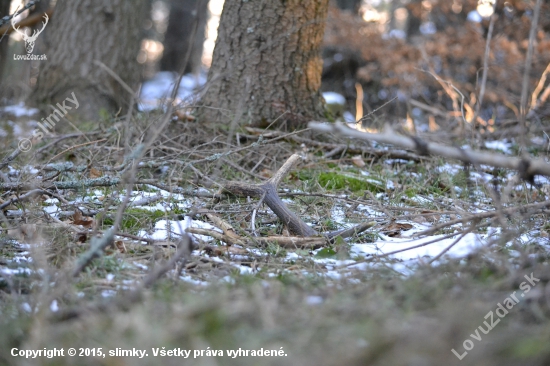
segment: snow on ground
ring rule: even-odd
[[[512,152],[512,145],[514,145],[510,142],[503,141],[499,140],[494,140],[496,141],[486,141],[485,143],[485,147],[489,149],[495,150],[499,150],[505,153],[506,154],[511,154]]]
[[[345,105],[346,101],[345,97],[338,93],[334,92],[323,92],[322,94],[327,104],[336,104],[344,106]]]
[[[380,255],[408,248],[414,248],[406,251],[393,254],[392,257],[406,261],[424,258],[432,258],[438,255],[451,244],[457,240],[460,235],[457,233],[456,237],[448,238],[443,238],[443,235],[430,236],[416,239],[406,238],[396,238],[390,237],[380,234],[381,239],[373,243],[363,244],[354,244],[352,247],[352,252],[359,255]],[[480,248],[484,244],[484,240],[477,234],[469,233],[464,236],[450,249],[444,254],[454,258],[464,257]],[[424,246],[415,247],[426,243],[431,243]]]
[[[313,251],[298,251],[288,250],[284,261],[288,263],[297,263],[301,261],[313,261],[319,265],[315,273],[303,274],[324,276],[328,279],[346,279],[355,271],[365,271],[374,266],[384,265],[404,275],[411,275],[418,266],[429,261],[443,252],[452,245],[435,263],[435,265],[451,258],[462,258],[477,251],[495,236],[499,235],[499,230],[489,229],[486,234],[468,233],[461,237],[459,233],[451,237],[436,235],[424,237],[416,237],[418,233],[431,227],[429,225],[416,223],[412,221],[400,220],[398,224],[409,224],[412,229],[399,231],[397,238],[385,235],[383,231],[375,227],[365,239],[353,242],[349,247],[349,259],[338,259],[337,257],[321,258],[316,256],[323,248]],[[184,220],[174,220],[162,219],[157,221],[152,229],[138,231],[137,236],[158,240],[175,240],[190,227],[221,231],[217,228],[206,222],[185,216]],[[151,186],[149,191],[133,191],[130,203],[159,196],[163,197],[160,201],[138,206],[140,209],[168,211],[177,207],[186,211],[193,203],[184,196],[167,192]],[[249,262],[251,257],[265,257],[270,255],[263,248],[245,248],[250,255],[233,255],[228,259],[209,255],[196,251],[192,254],[209,257],[213,261],[226,263],[242,274],[251,274],[254,270],[241,262]],[[0,267],[0,274],[5,276],[26,275],[33,274],[28,264],[32,259],[29,252],[22,251],[9,261],[7,266]],[[330,214],[330,218],[338,228],[347,228],[356,224],[349,221],[346,215],[346,206],[335,205]],[[370,218],[385,216],[377,208],[359,204],[354,210]],[[105,194],[100,190],[93,190],[85,198],[73,201],[79,205],[96,203]],[[43,209],[50,214],[62,210],[61,204],[56,198],[48,198]],[[181,280],[197,285],[204,286],[207,282],[199,280],[184,272],[180,275]],[[199,242],[214,243],[213,237],[192,234]],[[524,242],[537,240],[536,233],[530,232],[521,236]],[[384,256],[384,263],[369,260],[374,256]],[[134,265],[146,271],[148,267],[135,261]],[[103,295],[108,297],[114,294],[115,290],[106,290]],[[30,248],[29,244],[19,244],[20,249]],[[393,252],[408,248],[412,249],[388,255]],[[119,193],[116,197],[122,200],[125,195]],[[255,270],[262,269],[260,264]],[[228,276],[227,281],[233,280]]]
[[[185,216],[185,220],[160,220],[156,222],[155,227],[151,230],[141,230],[138,234],[138,236],[156,240],[167,240],[174,237],[178,237],[184,234],[189,227],[213,230],[214,231],[221,232],[218,228],[208,223],[198,220],[192,220],[189,216]],[[206,242],[211,242],[214,238],[203,235],[193,234],[194,237]]]
[[[484,235],[469,233],[461,237],[459,233],[452,237],[444,238],[441,234],[415,239],[415,234],[430,227],[410,221],[399,221],[412,225],[412,229],[400,233],[400,237],[391,237],[378,232],[376,241],[353,243],[350,247],[350,259],[318,258],[314,256],[319,250],[310,253],[287,251],[285,262],[293,262],[303,260],[311,260],[319,264],[321,268],[320,274],[333,279],[345,277],[350,270],[367,270],[371,264],[364,261],[375,255],[379,256],[408,248],[412,249],[388,255],[388,259],[393,260],[391,268],[404,274],[411,274],[418,263],[426,262],[440,254],[453,243],[457,241],[438,261],[442,261],[451,258],[462,258],[480,249],[498,230],[491,229]],[[152,211],[159,210],[165,212],[175,209],[186,210],[192,206],[192,202],[185,196],[149,186],[147,191],[134,191],[130,200],[131,205],[143,201],[151,200],[151,202],[134,206],[142,209]],[[143,84],[140,96],[140,110],[147,111],[162,107],[162,103],[168,98],[175,82],[175,74],[167,72],[160,72],[152,79]],[[221,231],[209,223],[199,220],[193,220],[186,216],[184,220],[171,220],[163,219],[156,222],[153,229],[139,231],[138,236],[159,240],[172,240],[183,234],[187,228],[192,227]],[[8,276],[33,274],[27,263],[33,261],[28,251],[22,252],[7,261],[9,265],[0,267],[0,274]],[[182,102],[192,97],[198,88],[205,84],[207,77],[203,74],[198,76],[185,75],[179,85],[176,102]],[[105,199],[104,191],[97,189],[90,189],[87,195],[71,202],[76,208],[99,204]],[[34,116],[39,110],[20,104],[0,108],[0,115],[5,114],[17,117]],[[337,207],[332,210],[330,219],[340,228],[347,228],[354,225],[347,220],[344,208]],[[506,154],[512,154],[513,143],[505,141],[489,141],[484,143],[487,149],[501,151]],[[50,198],[44,201],[43,211],[55,217],[64,209],[58,199]],[[489,183],[494,178],[492,174],[485,173],[489,168],[471,169],[470,177],[474,182]],[[250,260],[246,256],[232,255],[230,264],[242,274],[253,273],[251,267],[241,265],[240,262]],[[438,172],[456,175],[465,169],[462,165],[448,163],[435,168]],[[377,211],[375,207],[360,204],[354,209],[369,217],[384,217],[384,213]],[[340,94],[329,92],[323,94],[327,103],[345,105],[345,98]],[[197,280],[186,274],[182,274],[180,279],[198,285],[206,285],[207,282]],[[267,256],[265,250],[258,248],[246,248],[251,256]],[[536,176],[534,181],[539,185],[549,185],[550,181],[547,177]],[[522,235],[521,240],[526,243],[537,239],[533,232]],[[385,185],[387,189],[393,189],[393,182],[389,180],[385,183],[368,178],[372,183]],[[210,236],[192,235],[199,240],[210,244],[214,241]],[[355,118],[348,112],[344,112],[346,120],[354,122]],[[147,266],[134,262],[135,266],[147,271]],[[111,290],[105,290],[104,296],[112,296],[115,292]],[[408,161],[390,160],[385,163],[408,163]],[[226,258],[210,257],[214,261],[225,262]],[[121,201],[125,198],[125,194],[121,193],[114,197]],[[312,298],[309,302],[314,305],[323,299]],[[10,167],[10,175],[21,174]],[[18,125],[10,121],[16,134]],[[19,244],[19,248],[28,248],[29,244]],[[524,189],[526,185],[520,184],[515,189]],[[417,196],[416,201],[430,199]],[[506,179],[511,179],[514,173],[510,172]],[[284,201],[291,203],[293,201],[285,198]],[[378,199],[385,194],[379,192]],[[31,166],[31,172],[38,173]],[[528,190],[533,188],[527,184]]]
[[[164,101],[170,97],[173,88],[176,81],[177,75],[171,72],[159,72],[151,79],[143,83],[140,95],[139,109],[142,111],[150,111],[162,107]],[[176,98],[177,98],[177,103],[190,99],[198,88],[206,83],[206,74],[194,75],[188,74],[183,76],[179,86]]]
[[[9,114],[14,116],[15,117],[32,116],[38,113],[39,111],[38,109],[25,106],[23,102],[18,103],[20,104],[2,107],[0,109],[0,114]]]

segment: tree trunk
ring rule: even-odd
[[[355,14],[357,14],[359,10],[361,4],[361,0],[336,0],[336,3],[339,9],[349,11]]]
[[[3,71],[4,67],[8,60],[7,61],[8,54],[7,56],[8,47],[9,35],[0,34],[1,41],[0,42],[0,83],[1,85]],[[8,15],[9,15],[10,6],[11,0],[0,0],[0,19]]]
[[[51,46],[46,53],[48,60],[42,62],[36,88],[31,98],[41,106],[62,103],[73,91],[80,104],[77,110],[73,109],[70,113],[92,121],[98,118],[102,109],[114,114],[121,108],[127,109],[132,96],[107,71],[93,61],[98,60],[112,70],[131,88],[136,89],[141,78],[139,65],[136,58],[139,51],[146,6],[146,0],[58,0],[55,9],[55,16],[48,25],[50,34]]]
[[[328,8],[328,0],[280,0],[258,1],[226,0],[222,14],[206,93],[201,103],[205,106],[200,112],[201,118],[211,121],[235,121],[260,126],[267,126],[277,119],[277,125],[284,124],[290,129],[301,127],[309,120],[321,118],[324,114],[323,99],[320,93],[322,62],[320,51]]]
[[[181,72],[187,51],[192,46],[191,54],[185,68],[184,73],[192,73],[196,74],[200,72],[207,17],[208,13],[208,0],[170,0],[170,11],[167,30],[165,34],[163,55],[160,64],[161,71],[170,71]],[[191,34],[196,20],[198,23],[195,37],[191,40]]]

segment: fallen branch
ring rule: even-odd
[[[426,230],[416,233],[414,237],[418,237],[430,235],[435,232],[446,227],[458,224],[476,220],[480,220],[494,217],[501,214],[504,215],[509,215],[515,212],[526,212],[530,211],[532,212],[550,207],[550,201],[546,201],[544,202],[524,205],[522,206],[517,206],[506,208],[499,210],[488,211],[464,215],[460,218],[443,223],[432,227]]]
[[[260,134],[265,138],[281,137],[288,140],[306,144],[306,146],[314,146],[326,149],[329,149],[333,151],[333,155],[325,155],[325,158],[332,156],[339,152],[345,151],[351,154],[360,154],[371,155],[379,158],[383,157],[393,159],[401,159],[415,161],[420,161],[421,156],[405,151],[393,150],[393,151],[369,147],[359,146],[352,144],[338,144],[322,142],[298,136],[295,134],[290,134],[279,131],[267,131],[262,129],[251,127],[247,127],[246,130],[255,134]],[[248,136],[252,138],[257,136]]]
[[[81,180],[83,181],[70,181],[42,182],[20,183],[0,183],[0,191],[17,190],[24,190],[41,189],[45,190],[54,188],[57,189],[76,189],[101,186],[114,186],[120,184],[120,178],[105,176],[100,178]]]
[[[210,236],[218,240],[225,242],[228,246],[237,245],[247,247],[255,244],[255,246],[265,247],[271,244],[276,244],[282,247],[292,249],[316,249],[328,244],[327,238],[321,236],[301,237],[278,236],[256,237],[251,238],[239,237],[240,238],[231,237],[213,230],[197,228],[189,228],[185,231],[189,233],[194,234]]]
[[[396,145],[408,149],[414,150],[421,155],[426,155],[431,154],[448,158],[460,160],[472,164],[483,164],[506,169],[517,170],[521,178],[527,181],[532,182],[534,175],[539,175],[550,176],[550,165],[542,160],[531,158],[525,156],[521,158],[507,156],[499,154],[469,150],[423,141],[416,137],[409,137],[396,134],[394,131],[388,130],[384,132],[375,134],[358,131],[350,128],[341,123],[310,122],[309,127],[317,131],[333,133],[343,136],[356,138],[364,140],[371,140],[376,142]]]
[[[0,170],[4,168],[5,167],[17,157],[21,152],[22,151],[18,148],[17,148],[9,155],[2,160],[2,162],[0,162]]]
[[[7,32],[7,34],[10,34],[12,30],[11,23],[7,24],[10,20],[40,2],[40,0],[31,0],[20,9],[14,13],[10,15],[4,17],[0,19],[0,29],[1,33]],[[23,20],[18,23],[18,25],[25,26],[30,26],[35,24],[31,22],[32,17],[30,16]],[[50,17],[53,13],[53,8],[49,8],[46,12]],[[36,14],[41,16],[38,18],[42,18],[43,14],[44,13]]]
[[[457,244],[459,240],[463,238],[466,234],[474,230],[474,226],[466,231],[460,232],[451,233],[431,240],[426,242],[422,243],[409,247],[404,248],[381,254],[367,254],[367,258],[350,263],[344,264],[336,268],[344,268],[354,266],[360,263],[364,263],[371,262],[400,253],[426,246],[440,241],[446,239],[452,238],[460,234],[459,238],[438,255],[437,258],[441,256],[453,246]]]
[[[331,239],[339,236],[343,238],[354,236],[376,225],[376,222],[369,222],[358,225],[352,228],[330,233],[325,236],[295,237],[297,236],[286,236],[246,237],[236,237],[227,235],[213,230],[197,228],[187,228],[187,233],[210,236],[216,239],[224,242],[228,245],[255,246],[265,247],[271,244],[276,244],[283,248],[292,249],[308,249],[313,250],[328,245]]]

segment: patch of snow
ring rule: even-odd
[[[380,234],[381,240],[367,244],[354,244],[352,247],[352,252],[358,254],[373,254],[381,255],[395,251],[413,247],[417,245],[432,241],[444,235],[439,235],[421,238],[412,240],[408,238],[400,238],[390,237]],[[444,239],[416,248],[393,254],[392,257],[406,261],[426,257],[432,258],[439,254],[452,243],[457,239],[453,237]],[[468,233],[457,242],[450,250],[445,253],[446,256],[455,257],[463,257],[473,252],[483,245],[483,242],[478,234]],[[456,234],[457,237],[461,234]]]
[[[468,13],[467,18],[468,21],[476,23],[480,23],[483,19],[483,18],[479,13],[477,10],[473,10]]]
[[[247,266],[240,265],[234,266],[239,269],[241,275],[242,274],[253,274],[254,272],[252,268]]]
[[[187,275],[183,275],[179,277],[180,279],[181,280],[195,285],[202,286],[208,286],[209,284],[209,282],[202,281],[194,279],[191,276]]]
[[[60,309],[59,308],[57,300],[53,300],[50,305],[50,309],[52,312],[56,312]]]
[[[536,136],[531,138],[532,143],[536,145],[545,145],[546,143],[546,139],[540,136]]]
[[[287,254],[285,258],[285,261],[292,261],[297,260],[302,258],[301,256],[294,252],[287,252]]]
[[[32,271],[28,268],[19,267],[14,269],[10,268],[0,268],[0,273],[3,273],[1,274],[9,276],[18,275],[31,275],[32,273]]]
[[[338,280],[342,278],[342,274],[336,271],[332,270],[331,271],[327,271],[325,274],[325,276],[331,279]]]
[[[170,97],[172,90],[177,79],[177,75],[172,72],[159,72],[151,79],[143,83],[140,94],[140,98],[139,109],[142,111],[148,111],[153,110],[162,106],[162,101]],[[180,101],[186,100],[193,95],[194,89],[203,85],[206,83],[206,75],[202,74],[198,76],[188,74],[183,76],[179,86],[176,98]]]
[[[143,270],[147,270],[148,268],[148,266],[138,262],[134,261],[133,264],[134,266]]]
[[[111,297],[115,296],[117,292],[114,290],[104,290],[101,292],[101,296],[105,298]]]
[[[23,102],[18,103],[20,104],[15,105],[7,106],[0,108],[0,111],[14,115],[15,117],[30,116],[37,114],[39,111],[38,109],[34,108],[27,107]]]
[[[22,310],[28,313],[31,313],[32,311],[32,309],[29,303],[25,302],[21,304],[21,306]]]
[[[59,203],[59,200],[56,198],[49,198],[43,201],[46,202],[44,203],[55,205]]]
[[[383,38],[387,38],[406,39],[407,35],[405,31],[397,29],[392,29],[388,34],[383,36]]]
[[[447,173],[451,175],[455,175],[456,174],[463,169],[461,166],[454,164],[448,164],[448,163],[441,166],[439,166],[435,169],[437,170],[441,173]]]
[[[389,165],[398,164],[408,164],[409,162],[408,160],[400,159],[386,159],[385,158],[384,163]]]
[[[327,104],[332,104],[345,105],[346,101],[345,97],[338,93],[334,92],[323,92],[322,94]]]
[[[173,235],[184,235],[186,227],[191,227],[214,230],[214,231],[221,232],[218,228],[208,223],[198,220],[192,220],[186,216],[186,219],[177,221],[173,220],[160,220],[156,222],[152,233],[150,233],[145,230],[140,231],[137,235],[156,240],[165,240],[169,238]],[[211,241],[214,239],[209,236],[192,234],[193,236],[207,242]]]
[[[309,305],[318,305],[323,303],[324,301],[324,300],[321,296],[317,296],[311,295],[306,297],[306,303]]]
[[[419,29],[422,34],[427,35],[435,34],[437,30],[435,24],[432,22],[424,22],[419,28]]]
[[[485,143],[485,147],[489,149],[495,150],[499,150],[507,154],[511,154],[512,152],[511,148],[513,144],[508,142],[497,140],[494,141],[486,141]]]
[[[49,214],[53,216],[55,216],[55,212],[56,214],[59,210],[59,208],[57,206],[53,205],[49,206],[47,206],[43,207],[43,211],[44,211]]]
[[[344,121],[353,124],[353,125],[349,127],[354,128],[355,128],[355,124],[356,120],[352,113],[348,111],[345,111],[343,114]]]

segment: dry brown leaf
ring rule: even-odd
[[[127,251],[126,247],[125,246],[123,241],[121,240],[116,240],[114,244],[115,244],[116,248],[118,249],[120,253],[126,253]]]
[[[215,247],[213,246],[209,246],[205,248],[205,251],[210,255],[224,256],[225,255],[247,255],[250,253],[245,249],[233,246],[219,246]]]
[[[87,233],[81,232],[76,234],[76,240],[78,244],[81,244],[86,242],[87,240]]]
[[[73,216],[73,224],[76,225],[81,225],[85,227],[90,227],[94,224],[94,219],[91,217],[83,216],[81,212],[78,210],[76,210]]]
[[[92,167],[90,170],[89,174],[89,178],[94,179],[94,178],[98,178],[104,175],[102,173],[101,171],[97,169]]]
[[[406,231],[412,229],[413,225],[405,223],[401,223],[393,222],[386,226],[382,232],[386,235],[392,237],[396,237],[400,236],[402,231]]]
[[[179,109],[174,112],[174,114],[180,122],[181,121],[195,121],[195,117],[191,115],[189,110],[185,109]]]
[[[271,170],[267,169],[262,169],[260,173],[261,176],[267,178],[271,178],[273,176],[273,172]]]

